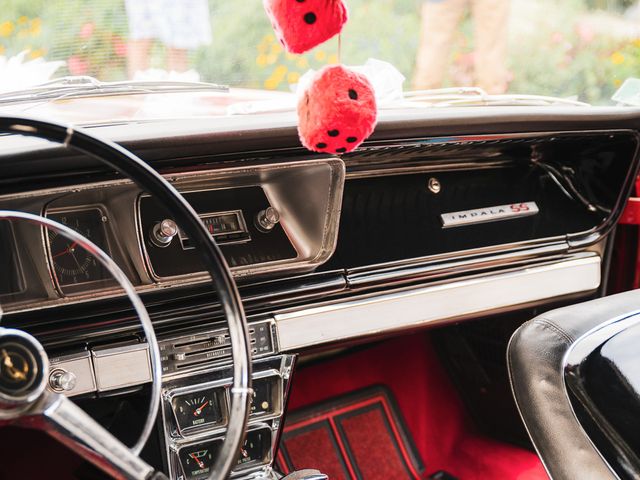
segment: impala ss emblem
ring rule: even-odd
[[[539,213],[539,209],[535,202],[525,202],[470,210],[447,213],[440,215],[443,223],[443,228],[449,228],[475,224],[506,220],[530,216]]]

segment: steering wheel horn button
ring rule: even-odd
[[[40,344],[31,336],[21,331],[6,329],[0,329],[0,411],[3,406],[11,408],[33,402],[43,393],[45,385],[44,378],[44,373],[48,368],[48,360]]]

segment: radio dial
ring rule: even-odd
[[[173,239],[178,233],[178,227],[174,220],[170,219],[164,219],[162,222],[158,223],[153,227],[151,236],[151,240],[154,245],[161,248],[166,247],[170,245]]]
[[[256,225],[258,229],[264,232],[269,232],[279,223],[280,219],[280,214],[276,209],[272,207],[268,207],[257,214],[256,219]]]

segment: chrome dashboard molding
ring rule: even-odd
[[[323,158],[183,172],[164,176],[181,192],[228,188],[256,185],[262,186],[271,204],[283,212],[283,225],[298,254],[297,259],[279,261],[231,269],[236,278],[284,272],[294,274],[309,272],[327,260],[335,251],[345,175],[344,163],[338,157]],[[127,180],[114,180],[72,186],[51,188],[13,194],[0,195],[0,205],[18,203],[18,209],[43,214],[53,201],[62,200],[54,205],[55,210],[79,210],[89,206],[99,208],[113,221],[113,212],[108,208],[106,196],[115,197],[107,200],[122,211],[122,219],[110,222],[114,231],[108,235],[109,241],[118,236],[124,245],[112,246],[117,260],[130,278],[138,278],[136,290],[141,293],[167,288],[207,283],[211,279],[203,272],[167,278],[157,278],[150,268],[140,229],[137,202],[141,193],[133,183]],[[41,287],[47,294],[34,300],[3,305],[6,312],[17,313],[64,305],[87,302],[100,298],[111,298],[123,296],[119,288],[106,288],[63,296],[56,288],[50,266],[47,273],[39,272]],[[38,248],[29,246],[30,255],[43,255],[43,265],[48,265],[47,240],[43,237]],[[292,182],[291,173],[298,174],[298,181]],[[297,205],[287,206],[290,197]],[[78,193],[79,199],[71,201]],[[291,188],[293,182],[298,188]]]
[[[584,252],[568,255],[561,259],[499,273],[490,273],[465,277],[452,281],[419,288],[406,289],[384,294],[370,294],[361,298],[283,312],[274,314],[281,351],[289,352],[314,346],[441,323],[451,320],[512,309],[517,306],[524,305],[574,294],[593,292],[600,286],[602,258],[596,253]]]
[[[547,261],[560,259],[570,251],[567,242],[557,242],[551,244],[526,248],[517,248],[504,253],[496,252],[484,253],[473,251],[458,255],[444,254],[438,258],[428,257],[412,261],[394,262],[370,267],[347,270],[347,281],[350,290],[362,290],[379,287],[388,287],[411,283],[423,282],[431,280],[493,269],[494,271],[500,268],[512,268],[528,264],[540,263],[543,259]]]

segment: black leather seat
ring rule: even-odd
[[[591,442],[576,418],[570,403],[564,383],[563,360],[572,345],[582,336],[593,329],[615,318],[638,312],[640,305],[640,289],[559,309],[548,312],[524,324],[515,332],[510,341],[507,356],[511,386],[517,405],[530,437],[549,475],[554,479],[564,480],[613,479],[617,477]]]

